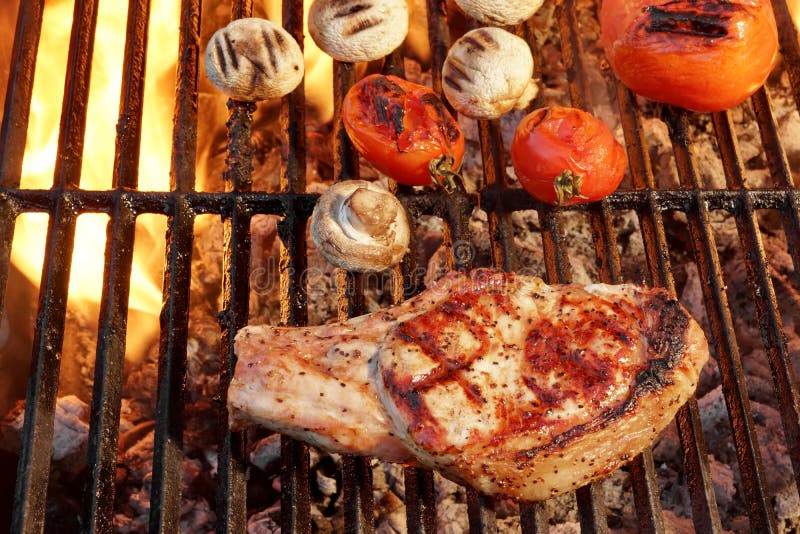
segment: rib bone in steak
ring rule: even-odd
[[[335,324],[304,328],[250,326],[240,331],[236,339],[237,364],[227,399],[234,428],[256,423],[335,452],[371,455],[390,461],[428,466],[483,492],[531,500],[543,499],[575,488],[607,474],[647,447],[693,392],[709,351],[702,330],[683,308],[664,291],[629,285],[546,285],[541,279],[489,270],[477,270],[470,273],[451,273],[421,294],[395,307]]]

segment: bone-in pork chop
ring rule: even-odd
[[[537,278],[483,269],[467,273],[450,273],[421,294],[397,306],[340,323],[308,328],[252,326],[242,329],[235,340],[238,360],[227,398],[234,428],[256,423],[334,452],[373,455],[388,461],[428,466],[488,494],[500,494],[527,500],[544,499],[578,487],[606,475],[647,447],[694,391],[701,369],[708,357],[708,347],[700,326],[663,290],[627,285],[548,285]]]

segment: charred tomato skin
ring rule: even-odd
[[[736,106],[755,92],[765,81],[778,57],[777,28],[769,0],[605,0],[600,8],[601,40],[608,60],[618,78],[635,93],[653,100],[701,112],[716,112]]]
[[[375,74],[368,76],[356,83],[345,96],[342,106],[342,120],[349,137],[360,154],[380,171],[399,183],[414,186],[430,185],[437,177],[431,175],[430,164],[443,158],[452,161],[446,167],[455,172],[460,166],[463,159],[465,147],[464,137],[456,121],[433,90],[398,77]]]
[[[566,205],[592,202],[602,199],[616,190],[623,178],[627,167],[627,159],[623,147],[615,138],[606,124],[592,115],[579,109],[556,106],[551,106],[535,110],[523,118],[517,127],[511,148],[511,158],[517,177],[524,189],[536,199],[554,205]]]

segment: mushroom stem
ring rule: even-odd
[[[349,221],[353,228],[366,233],[373,237],[386,234],[389,226],[394,222],[397,212],[397,205],[385,201],[386,194],[364,188],[357,188],[345,202]]]

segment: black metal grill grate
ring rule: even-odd
[[[180,50],[171,171],[171,192],[156,193],[136,191],[149,0],[130,0],[113,191],[81,191],[79,179],[98,0],[76,0],[55,176],[51,190],[19,190],[38,39],[42,28],[43,0],[20,2],[0,145],[0,289],[5,289],[16,216],[25,212],[45,212],[50,215],[21,450],[13,500],[12,532],[43,531],[56,397],[76,218],[83,212],[101,212],[110,215],[94,383],[87,478],[82,521],[85,531],[111,532],[129,284],[136,216],[148,212],[168,215],[163,299],[150,526],[150,531],[178,531],[180,519],[180,474],[193,223],[198,214],[221,214],[225,221],[221,360],[223,404],[234,361],[232,337],[248,320],[250,221],[254,214],[281,215],[281,323],[303,326],[307,321],[305,225],[317,197],[305,193],[305,124],[303,86],[283,99],[280,123],[284,141],[280,193],[269,194],[251,190],[251,132],[254,104],[231,102],[224,193],[195,192],[200,0],[182,0],[180,23]],[[703,298],[711,325],[753,532],[775,531],[776,522],[765,480],[709,212],[722,209],[734,215],[770,366],[796,481],[800,484],[800,404],[755,211],[780,210],[796,273],[800,273],[800,191],[795,189],[766,88],[751,99],[775,188],[748,191],[730,113],[715,113],[712,119],[728,185],[726,190],[705,190],[695,166],[686,113],[677,109],[665,110],[681,186],[674,190],[656,190],[639,109],[632,94],[619,83],[616,94],[628,152],[633,187],[588,207],[555,210],[509,188],[499,122],[481,122],[479,128],[485,183],[479,194],[397,191],[415,221],[422,214],[439,216],[445,223],[445,245],[470,239],[468,217],[477,204],[488,214],[493,264],[511,270],[516,267],[510,214],[519,210],[538,210],[548,282],[569,282],[571,270],[561,224],[575,209],[589,212],[602,282],[622,282],[614,212],[631,209],[637,214],[646,251],[648,282],[675,291],[663,214],[679,210],[687,215],[693,254],[703,281]],[[676,416],[696,531],[721,532],[696,400],[692,399]],[[224,419],[220,421],[217,512],[220,531],[244,532],[246,524],[246,436],[230,432]],[[309,458],[307,446],[286,438],[282,442],[282,525],[285,532],[310,532]],[[372,474],[367,460],[350,456],[343,461],[345,519],[349,531],[373,532]],[[591,109],[573,0],[562,0],[558,9],[563,61],[567,69],[573,106]],[[652,454],[648,450],[631,462],[637,519],[641,532],[664,532]],[[405,471],[408,532],[435,532],[433,474],[409,467]],[[800,106],[800,47],[784,0],[773,0],[780,29],[781,44],[795,99]],[[428,0],[434,89],[441,90],[441,68],[449,41],[446,0]],[[583,532],[607,532],[601,484],[576,491]],[[334,133],[334,175],[337,180],[358,177],[358,158],[339,125]],[[340,318],[364,312],[363,279],[339,272]],[[474,532],[493,532],[495,528],[492,500],[468,490],[469,522]],[[419,289],[410,258],[392,274],[394,301]],[[547,532],[547,521],[542,503],[521,505],[522,532]],[[335,115],[344,93],[356,81],[353,65],[336,63],[334,81]],[[302,1],[283,0],[284,26],[302,43]],[[252,0],[233,1],[233,19],[252,13]],[[394,53],[385,64],[390,73],[402,73],[402,58]],[[469,260],[451,253],[449,267],[469,269]],[[534,46],[532,22],[515,29]]]

